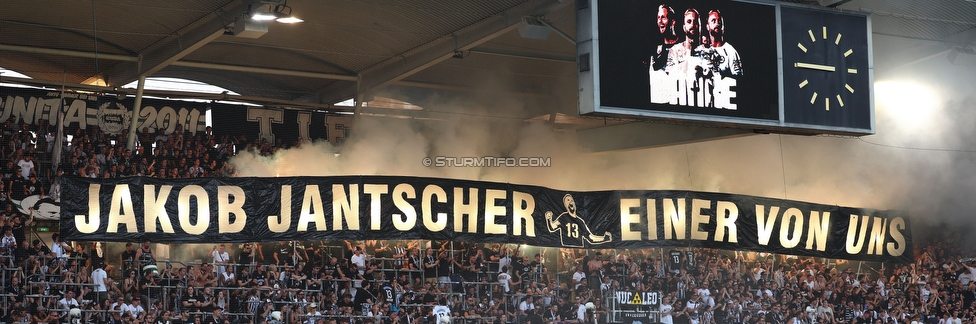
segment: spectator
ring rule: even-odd
[[[31,175],[35,176],[37,175],[36,170],[36,166],[32,159],[32,154],[26,154],[21,159],[16,162],[16,164],[20,169],[20,174],[22,178],[26,179],[30,177]]]
[[[224,273],[226,265],[230,263],[231,258],[229,254],[226,250],[225,244],[220,244],[218,245],[214,245],[210,252],[210,256],[212,259],[213,264],[215,264],[217,273]]]
[[[79,298],[73,290],[68,290],[63,298],[58,301],[59,306],[62,310],[61,316],[63,317],[67,316],[68,312],[71,308],[76,308],[80,307]]]

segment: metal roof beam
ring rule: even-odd
[[[875,67],[876,74],[880,76],[884,76],[888,73],[894,72],[901,68],[910,66],[937,57],[947,54],[953,46],[964,45],[973,45],[976,40],[976,28],[972,28],[946,37],[941,40],[934,40],[910,38],[893,35],[882,35],[912,40],[920,42],[923,44],[900,51],[891,55],[887,55],[885,60],[881,61],[876,58]]]
[[[169,65],[175,62],[224,34],[227,26],[234,21],[225,21],[227,17],[235,18],[243,15],[248,3],[241,0],[234,0],[217,12],[213,12],[190,25],[186,28],[140,52],[140,62],[134,68],[132,64],[120,63],[110,68],[101,74],[107,85],[122,85],[127,84],[137,79],[141,76],[150,76]]]
[[[218,100],[257,104],[269,106],[281,106],[298,109],[341,111],[352,111],[353,107],[319,104],[253,96],[234,95],[225,93],[209,93],[169,90],[144,90],[145,96],[151,96],[172,98],[176,100],[185,99]],[[0,76],[0,83],[9,83],[40,87],[57,88],[65,88],[71,90],[109,93],[119,95],[134,95],[138,89],[84,84],[66,84],[61,81],[56,81]]]
[[[836,7],[851,1],[852,0],[817,0],[817,1],[820,6],[827,7]]]
[[[5,44],[0,44],[0,50],[39,54],[45,54],[66,56],[77,57],[123,61],[136,62],[138,61],[138,57],[126,55],[109,54],[67,50],[61,49],[45,48],[25,46]]]
[[[313,94],[301,99],[327,103],[339,102],[355,96],[360,93],[368,93],[398,81],[454,56],[456,51],[467,51],[498,36],[515,29],[525,16],[543,16],[553,11],[559,7],[574,2],[557,0],[534,0],[497,14],[480,22],[471,25],[449,35],[446,35],[431,43],[414,49],[385,61],[361,72],[357,84],[338,82],[323,88]]]

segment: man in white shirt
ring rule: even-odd
[[[14,250],[17,245],[16,237],[12,234],[12,228],[9,226],[4,226],[3,230],[4,234],[2,238],[0,238],[0,255],[12,255]]]
[[[708,287],[708,282],[703,282],[701,287],[697,288],[695,292],[700,295],[703,299],[711,295],[711,293]]]
[[[576,317],[576,321],[579,323],[586,323],[586,308],[581,299],[582,298],[576,297],[576,309],[575,313]]]
[[[319,320],[322,315],[317,309],[317,304],[315,303],[310,303],[308,306],[306,315],[307,321],[308,324],[313,324],[318,320]]]
[[[519,304],[519,311],[520,309],[519,318],[519,322],[524,322],[525,317],[527,317],[530,311],[534,311],[535,308],[533,296],[529,295]]]
[[[502,266],[501,270],[497,276],[497,280],[499,284],[502,288],[504,293],[509,293],[511,290],[512,281],[511,283],[511,276],[508,272],[508,266]]]
[[[976,280],[976,266],[976,261],[971,261],[969,264],[963,263],[969,271],[970,276],[969,280]]]
[[[60,235],[55,233],[52,237],[54,242],[51,247],[51,251],[56,258],[63,261],[67,256],[66,251],[70,251],[70,246],[60,240]]]
[[[58,302],[62,311],[62,317],[66,317],[68,312],[72,308],[76,308],[80,305],[77,298],[73,290],[68,290],[65,295],[66,296],[58,301]]]
[[[104,265],[102,262],[98,262],[95,266],[95,270],[93,270],[91,275],[92,283],[95,285],[94,290],[96,294],[96,302],[100,303],[103,300],[107,298],[107,287],[105,284],[105,280],[107,277],[107,273],[103,269]]]
[[[220,284],[223,286],[232,286],[235,282],[235,280],[236,276],[231,267],[224,267],[225,271],[220,274]]]
[[[603,283],[601,283],[601,292],[605,293],[612,288],[612,284],[613,282],[610,276],[606,276],[602,279],[604,279]]]
[[[433,308],[432,313],[437,319],[437,324],[444,323],[450,323],[450,316],[451,310],[447,305],[447,301],[445,298],[441,298],[438,305]]]
[[[354,254],[351,258],[351,262],[356,265],[360,275],[365,275],[366,263],[366,258],[361,249],[358,245],[354,249]]]
[[[689,322],[691,324],[699,324],[700,320],[700,312],[703,308],[703,304],[700,300],[700,294],[695,293],[692,298],[687,301],[686,307],[684,311],[685,314],[688,314]]]
[[[583,265],[582,264],[578,265],[577,264],[577,269],[573,276],[574,289],[578,289],[580,285],[580,281],[584,278],[586,278],[586,275],[583,269]]]
[[[139,318],[146,310],[141,306],[141,298],[133,298],[131,304],[127,305],[123,305],[122,310],[123,314],[127,311],[130,313],[132,318],[135,319]]]
[[[21,160],[18,160],[16,164],[21,168],[21,174],[24,179],[29,179],[30,175],[36,175],[36,172],[34,171],[35,167],[34,163],[32,162],[32,158],[30,154],[26,154]]]
[[[947,320],[946,323],[949,324],[960,324],[962,323],[961,319],[958,315],[959,311],[956,309],[951,310],[952,314]]]
[[[225,266],[229,263],[230,257],[228,252],[226,252],[225,244],[214,245],[210,254],[212,258],[215,265],[217,265],[216,270],[216,274],[221,274],[225,272]]]

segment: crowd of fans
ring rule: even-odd
[[[62,159],[58,169],[69,175],[94,178],[112,178],[132,176],[141,176],[159,178],[187,178],[225,176],[234,176],[234,171],[231,164],[223,162],[240,150],[256,149],[267,155],[277,148],[264,141],[249,141],[246,137],[232,138],[225,136],[219,139],[214,136],[212,129],[208,126],[205,132],[195,134],[183,130],[182,125],[177,124],[173,133],[167,135],[161,128],[153,133],[147,128],[143,128],[136,137],[137,141],[134,151],[126,148],[127,130],[116,136],[107,134],[94,127],[87,131],[77,129],[71,139],[63,149]],[[48,135],[49,140],[54,136]]]
[[[976,267],[964,252],[958,232],[946,231],[936,238],[919,243],[914,264],[888,265],[808,258],[694,248],[625,250],[527,249],[516,245],[426,241],[286,242],[213,246],[202,258],[190,260],[167,257],[194,255],[181,247],[143,242],[127,244],[122,252],[110,253],[113,244],[64,242],[55,235],[52,245],[27,237],[33,219],[16,211],[11,203],[32,195],[57,196],[57,176],[106,177],[144,176],[164,178],[234,176],[233,166],[224,162],[238,151],[255,150],[266,156],[283,146],[241,137],[216,139],[210,130],[195,135],[180,129],[169,135],[141,130],[135,150],[125,149],[126,134],[111,137],[92,126],[64,138],[58,169],[37,161],[50,161],[56,145],[54,129],[42,121],[34,126],[9,120],[1,128],[0,206],[2,297],[0,321],[8,323],[337,323],[394,323],[415,324],[435,322],[434,305],[446,306],[454,323],[603,323],[620,321],[616,292],[657,292],[662,298],[656,304],[636,307],[650,322],[704,324],[918,323],[949,324],[976,321]],[[156,249],[168,249],[164,259]]]
[[[702,249],[640,250],[533,249],[533,254],[514,245],[424,241],[288,242],[213,246],[199,262],[182,263],[158,260],[152,243],[128,244],[122,252],[110,257],[96,244],[70,246],[56,239],[52,249],[33,247],[5,262],[4,319],[8,322],[56,322],[69,316],[70,309],[78,308],[83,323],[434,323],[434,305],[447,305],[454,323],[606,323],[620,320],[614,298],[616,291],[659,292],[662,297],[659,305],[644,307],[649,322],[706,324],[717,323],[928,323],[949,324],[976,321],[972,303],[976,298],[975,269],[945,240],[925,245],[914,264],[875,268],[832,260]]]
[[[119,134],[107,134],[95,125],[90,125],[85,129],[66,130],[62,136],[61,147],[57,148],[57,128],[40,118],[36,124],[23,123],[12,116],[0,126],[0,204],[7,205],[10,200],[18,201],[30,195],[52,196],[57,200],[59,193],[56,185],[58,176],[76,176],[94,178],[112,178],[132,176],[140,176],[160,178],[184,178],[226,176],[236,175],[233,166],[225,161],[242,150],[253,150],[263,155],[269,155],[285,146],[280,143],[270,143],[265,140],[249,139],[245,136],[233,137],[226,136],[216,137],[209,126],[202,132],[195,133],[184,130],[182,124],[176,124],[173,131],[168,134],[162,128],[152,132],[145,127],[136,135],[135,149],[127,149],[128,130],[124,130]],[[59,159],[53,158],[60,151]],[[59,160],[57,167],[52,164]]]

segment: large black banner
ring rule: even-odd
[[[119,134],[124,130],[128,130],[133,119],[132,110],[136,98],[93,94],[26,88],[0,87],[0,122],[11,118],[30,125],[40,125],[39,120],[47,120],[46,125],[58,125],[58,112],[59,106],[64,117],[66,134],[73,134],[76,129],[88,129],[95,125],[107,134]],[[145,127],[153,134],[160,128],[166,134],[172,134],[179,124],[184,130],[193,133],[204,133],[206,126],[206,111],[214,106],[229,106],[217,110],[234,110],[228,105],[198,102],[144,98],[136,120],[139,132]]]
[[[513,184],[429,178],[374,176],[331,177],[155,179],[138,177],[115,179],[68,178],[63,180],[64,191],[73,193],[62,198],[61,233],[68,240],[129,242],[143,240],[172,243],[366,239],[380,237],[395,239],[422,239],[529,244],[539,246],[581,248],[634,248],[676,246],[747,250],[807,256],[874,261],[912,262],[912,243],[908,216],[899,212],[843,207],[741,195],[686,191],[608,191],[576,192]]]

